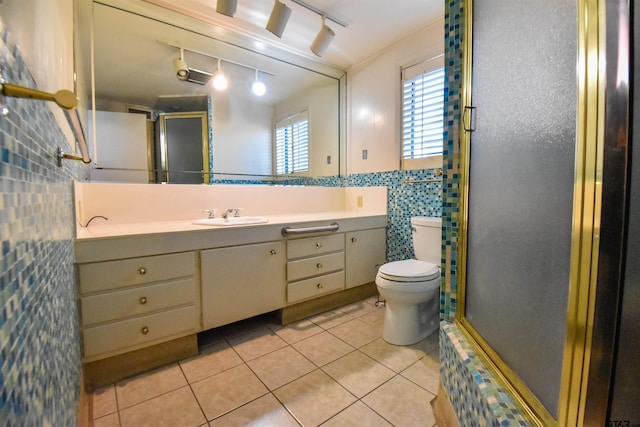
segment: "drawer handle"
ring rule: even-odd
[[[138,269],[138,273],[141,275],[145,275],[147,271],[145,267],[141,267]]]
[[[149,332],[149,328],[145,326],[141,328],[141,332],[143,335],[147,335]]]
[[[316,248],[322,248],[322,244],[320,243],[316,243]]]
[[[277,254],[276,250],[272,250],[274,249],[270,250],[270,254],[272,255],[276,255]]]
[[[145,297],[140,297],[139,300],[139,304],[144,305],[147,303],[147,298]]]
[[[323,287],[324,286],[320,283],[318,283],[317,286],[318,289],[322,289]]]
[[[351,240],[351,242],[355,243],[357,240],[354,236]]]
[[[318,269],[324,268],[323,267],[322,263],[317,263],[316,266]]]

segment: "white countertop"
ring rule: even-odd
[[[280,215],[268,215],[268,223],[217,226],[192,224],[195,220],[203,218],[197,218],[190,220],[155,222],[129,223],[111,223],[107,220],[97,219],[87,227],[79,227],[76,238],[78,240],[96,239],[121,236],[129,236],[179,232],[205,230],[258,227],[262,226],[291,224],[315,221],[333,221],[380,216],[380,213],[341,212],[326,212]]]

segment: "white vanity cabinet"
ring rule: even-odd
[[[344,233],[325,235],[287,240],[287,303],[289,304],[323,295],[329,293],[344,289],[345,281]]]
[[[279,309],[285,305],[285,267],[286,263],[285,244],[282,240],[272,242],[226,247],[201,251],[202,307],[203,329],[208,329]]]
[[[354,231],[345,233],[345,258],[347,267],[346,270],[346,287],[347,289],[373,282],[376,276],[378,267],[386,262],[386,228],[377,228],[374,229]]]
[[[199,295],[196,256],[194,252],[181,253],[78,264],[81,322],[83,338],[83,351],[85,360],[93,360],[122,353],[197,332],[199,328]]]

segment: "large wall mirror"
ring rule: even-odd
[[[344,107],[339,104],[345,79],[343,71],[275,55],[249,39],[196,18],[143,1],[97,0],[93,2],[93,68],[84,71],[93,73],[92,109],[88,115],[88,138],[94,164],[91,173],[91,181],[142,182],[190,182],[211,183],[232,181],[278,183],[291,178],[303,184],[305,179],[340,175],[341,132],[340,125]],[[276,127],[299,115],[308,118],[308,169],[280,175],[276,168]],[[170,117],[174,124],[184,113],[205,113],[204,128],[190,132],[190,137],[171,134],[171,143],[165,125]],[[162,157],[173,151],[181,152],[180,144],[199,144],[196,148],[184,148],[184,153],[202,153],[201,168],[185,170],[183,165],[172,171],[172,165],[185,164]],[[229,82],[225,91],[213,89],[211,76],[219,67]],[[179,80],[174,63],[180,57],[190,71],[188,80]],[[266,93],[259,97],[252,92],[252,84],[257,78],[266,85]],[[172,181],[170,176],[188,178]]]

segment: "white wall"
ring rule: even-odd
[[[5,24],[9,30],[11,42],[20,47],[20,51],[40,90],[53,93],[63,89],[74,91],[74,79],[73,30],[74,26],[73,15],[73,0],[4,0],[0,5]],[[75,147],[74,139],[63,112],[55,103],[49,103],[56,118],[70,143],[70,147]]]
[[[439,20],[433,24],[387,48],[371,59],[348,70],[348,130],[347,169],[349,174],[396,170],[400,168],[401,73],[401,68],[444,53],[444,20]],[[362,159],[362,150],[367,150],[367,160]]]

